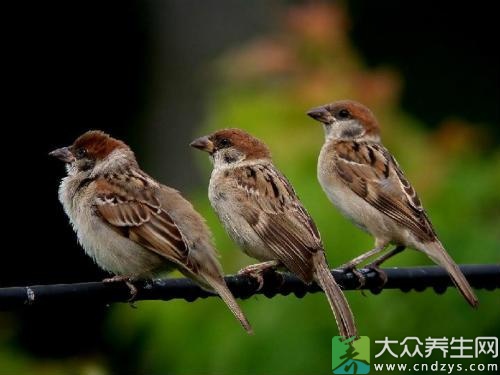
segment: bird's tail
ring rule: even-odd
[[[455,285],[459,291],[467,301],[473,308],[477,308],[479,302],[469,283],[458,266],[447,252],[439,241],[428,244],[425,244],[422,250],[436,263],[446,269]]]
[[[239,306],[231,292],[228,288],[223,278],[217,278],[205,275],[204,274],[204,279],[210,286],[222,299],[246,331],[247,333],[251,335],[253,334],[253,330],[251,326],[243,312]]]
[[[336,282],[328,266],[324,255],[322,251],[318,251],[314,256],[315,268],[315,279],[325,293],[337,323],[340,335],[346,337],[358,336],[353,314],[345,297],[342,291]]]

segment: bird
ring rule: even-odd
[[[323,124],[325,135],[325,142],[320,151],[317,168],[317,176],[320,184],[333,205],[358,227],[372,235],[375,240],[375,248],[346,263],[345,267],[351,270],[367,259],[381,253],[391,244],[396,245],[394,249],[380,256],[367,267],[380,271],[379,266],[388,259],[409,247],[422,252],[447,271],[459,291],[472,307],[478,307],[478,299],[464,275],[440,242],[431,222],[415,190],[404,174],[395,158],[381,142],[379,122],[369,108],[359,103],[349,100],[342,100],[308,110],[307,115]]]
[[[131,281],[141,279],[150,279],[165,272],[176,269],[197,283],[203,288],[217,293],[249,334],[253,332],[250,324],[225,283],[221,266],[217,258],[217,253],[212,242],[212,236],[203,218],[177,190],[159,183],[140,169],[133,152],[128,145],[104,132],[97,130],[91,130],[78,137],[71,146],[59,148],[48,154],[66,163],[67,176],[62,179],[59,188],[59,199],[85,252],[102,268],[116,276],[103,280],[107,282],[125,281],[131,290],[132,300],[137,292]]]
[[[241,129],[232,128],[219,130],[213,134],[196,139],[189,145],[209,154],[214,165],[209,184],[209,199],[213,208],[229,235],[247,255],[264,263],[247,266],[239,273],[248,274],[257,278],[262,288],[260,275],[267,269],[285,268],[300,278],[304,283],[309,284],[314,281],[323,289],[336,319],[340,334],[346,337],[358,336],[353,315],[345,296],[333,277],[326,260],[320,234],[313,220],[300,201],[289,181],[274,165],[268,147],[261,141]]]

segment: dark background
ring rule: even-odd
[[[203,62],[229,47],[275,27],[272,15],[279,3],[268,4],[264,1],[219,1],[216,6],[206,1],[174,1],[56,2],[27,5],[13,17],[14,25],[8,34],[13,48],[4,52],[11,64],[6,72],[9,119],[4,118],[2,157],[4,161],[4,234],[8,240],[2,251],[0,286],[58,283],[97,280],[105,277],[79,247],[57,198],[58,183],[64,172],[63,166],[46,155],[52,149],[71,143],[76,136],[89,129],[101,129],[126,140],[137,151],[140,162],[148,162],[167,176],[170,185],[188,189],[192,176],[193,162],[186,146],[194,128],[203,116],[204,104],[210,93],[210,77],[205,74]],[[492,146],[499,143],[498,13],[493,2],[482,1],[473,3],[420,1],[416,2],[385,1],[381,2],[351,1],[346,3],[350,12],[352,40],[368,63],[373,66],[398,66],[406,80],[402,98],[403,108],[427,124],[434,124],[451,113],[490,128],[494,136],[491,141]],[[32,310],[19,316],[19,333],[15,342],[37,356],[62,357],[88,352],[107,352],[100,339],[101,324],[107,308],[62,306],[52,310]],[[132,366],[123,357],[117,368]],[[166,151],[171,163],[161,162]]]

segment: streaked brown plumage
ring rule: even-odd
[[[207,289],[216,291],[248,332],[253,331],[226,285],[216,251],[212,244],[211,234],[203,219],[188,201],[183,198],[178,191],[157,182],[140,169],[130,148],[123,143],[100,131],[90,131],[78,138],[72,146],[55,150],[51,154],[67,163],[68,175],[62,180],[59,192],[60,200],[77,234],[79,240],[86,252],[102,268],[122,278],[149,278],[175,268]]]
[[[398,246],[394,251],[381,257],[371,264],[377,268],[383,262],[406,247],[410,247],[421,251],[447,270],[460,292],[473,307],[477,307],[478,301],[473,291],[463,274],[441,244],[415,190],[407,180],[395,159],[381,143],[378,122],[370,110],[361,104],[351,101],[341,101],[312,109],[307,114],[324,125],[326,140],[321,151],[318,162],[318,179],[329,198],[339,210],[359,227],[375,236],[375,248],[348,263],[348,267],[354,267],[371,256],[381,252],[391,243]]]
[[[312,219],[302,205],[289,182],[273,165],[269,150],[263,143],[242,130],[236,129],[225,129],[208,136],[197,139],[191,145],[209,153],[214,162],[214,167],[209,186],[209,197],[213,207],[230,236],[248,255],[266,263],[250,266],[243,270],[255,271],[265,267],[279,265],[283,266],[306,283],[317,282],[325,292],[337,321],[342,336],[356,336],[357,332],[351,310],[341,290],[335,281],[328,267],[319,233]]]

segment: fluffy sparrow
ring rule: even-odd
[[[242,271],[253,275],[267,268],[283,266],[306,283],[317,282],[325,292],[342,336],[357,336],[353,315],[347,301],[332,275],[328,267],[319,233],[312,219],[302,205],[290,183],[274,166],[268,148],[259,140],[239,129],[225,129],[208,136],[199,138],[192,142],[191,146],[209,153],[214,166],[209,185],[209,199],[220,220],[232,239],[239,245],[246,254],[263,262],[259,264],[247,267]]]
[[[59,198],[85,252],[103,269],[117,275],[112,281],[151,278],[162,272],[175,268],[207,289],[217,292],[248,333],[252,332],[251,327],[225,283],[221,267],[217,259],[217,254],[212,244],[211,234],[203,219],[188,201],[182,197],[178,191],[157,182],[140,169],[133,153],[126,144],[100,131],[89,131],[82,135],[70,146],[51,151],[50,155],[64,161],[67,167],[67,177],[63,178],[59,190]]]
[[[340,101],[312,109],[306,114],[323,124],[326,140],[321,150],[318,162],[318,179],[327,196],[339,210],[359,227],[372,235],[375,239],[375,248],[349,262],[347,266],[352,269],[357,265],[375,254],[380,253],[391,243],[397,245],[395,249],[379,257],[369,266],[376,269],[384,261],[408,247],[421,251],[426,254],[435,262],[446,269],[460,292],[473,307],[478,306],[478,301],[471,287],[459,268],[446,251],[439,240],[417,194],[403,173],[395,159],[381,143],[378,122],[370,110],[361,104],[351,101]]]

